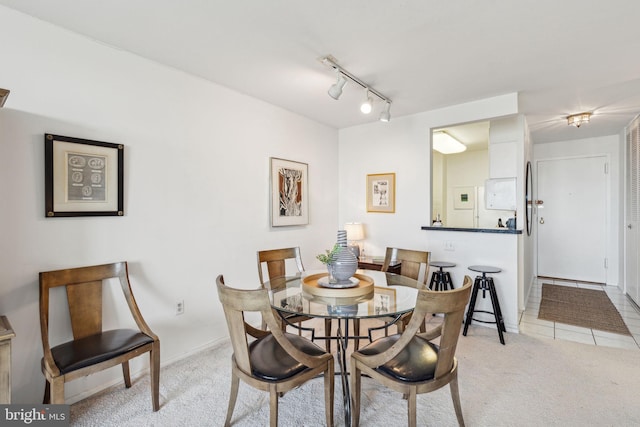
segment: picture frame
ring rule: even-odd
[[[369,314],[378,316],[387,313],[392,313],[396,311],[396,290],[389,287],[382,287],[374,286],[374,296],[368,303],[368,310]]]
[[[471,210],[475,209],[475,202],[476,188],[472,186],[461,186],[453,188],[453,206],[455,210]]]
[[[305,225],[309,223],[308,171],[308,164],[300,162],[278,158],[270,157],[271,212],[271,223],[272,227]]]
[[[119,144],[48,134],[44,136],[45,148],[45,217],[124,216],[123,170],[124,156],[124,146]]]
[[[367,196],[367,212],[391,213],[395,213],[395,173],[382,173],[378,174],[367,174],[367,188],[366,192]]]

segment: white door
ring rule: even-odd
[[[606,195],[606,170],[607,164],[605,156],[546,160],[537,162],[537,217],[538,275],[574,280],[606,283],[606,246],[607,242]]]

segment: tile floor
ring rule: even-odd
[[[544,278],[538,278],[532,289],[525,309],[520,318],[520,333],[531,335],[538,335],[556,339],[574,341],[588,344],[631,349],[640,350],[640,314],[618,287],[548,279]],[[538,311],[541,299],[542,283],[548,283],[557,285],[572,286],[605,291],[622,316],[632,336],[627,336],[586,328],[538,319]]]

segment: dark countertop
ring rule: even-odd
[[[421,228],[422,230],[445,231],[469,232],[484,233],[510,234],[522,234],[522,230],[515,229],[501,228],[467,228],[445,227],[422,226]]]

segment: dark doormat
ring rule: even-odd
[[[556,285],[544,284],[542,287],[542,297],[538,317],[541,319],[610,332],[625,335],[631,335],[621,316],[605,292],[603,291]]]

